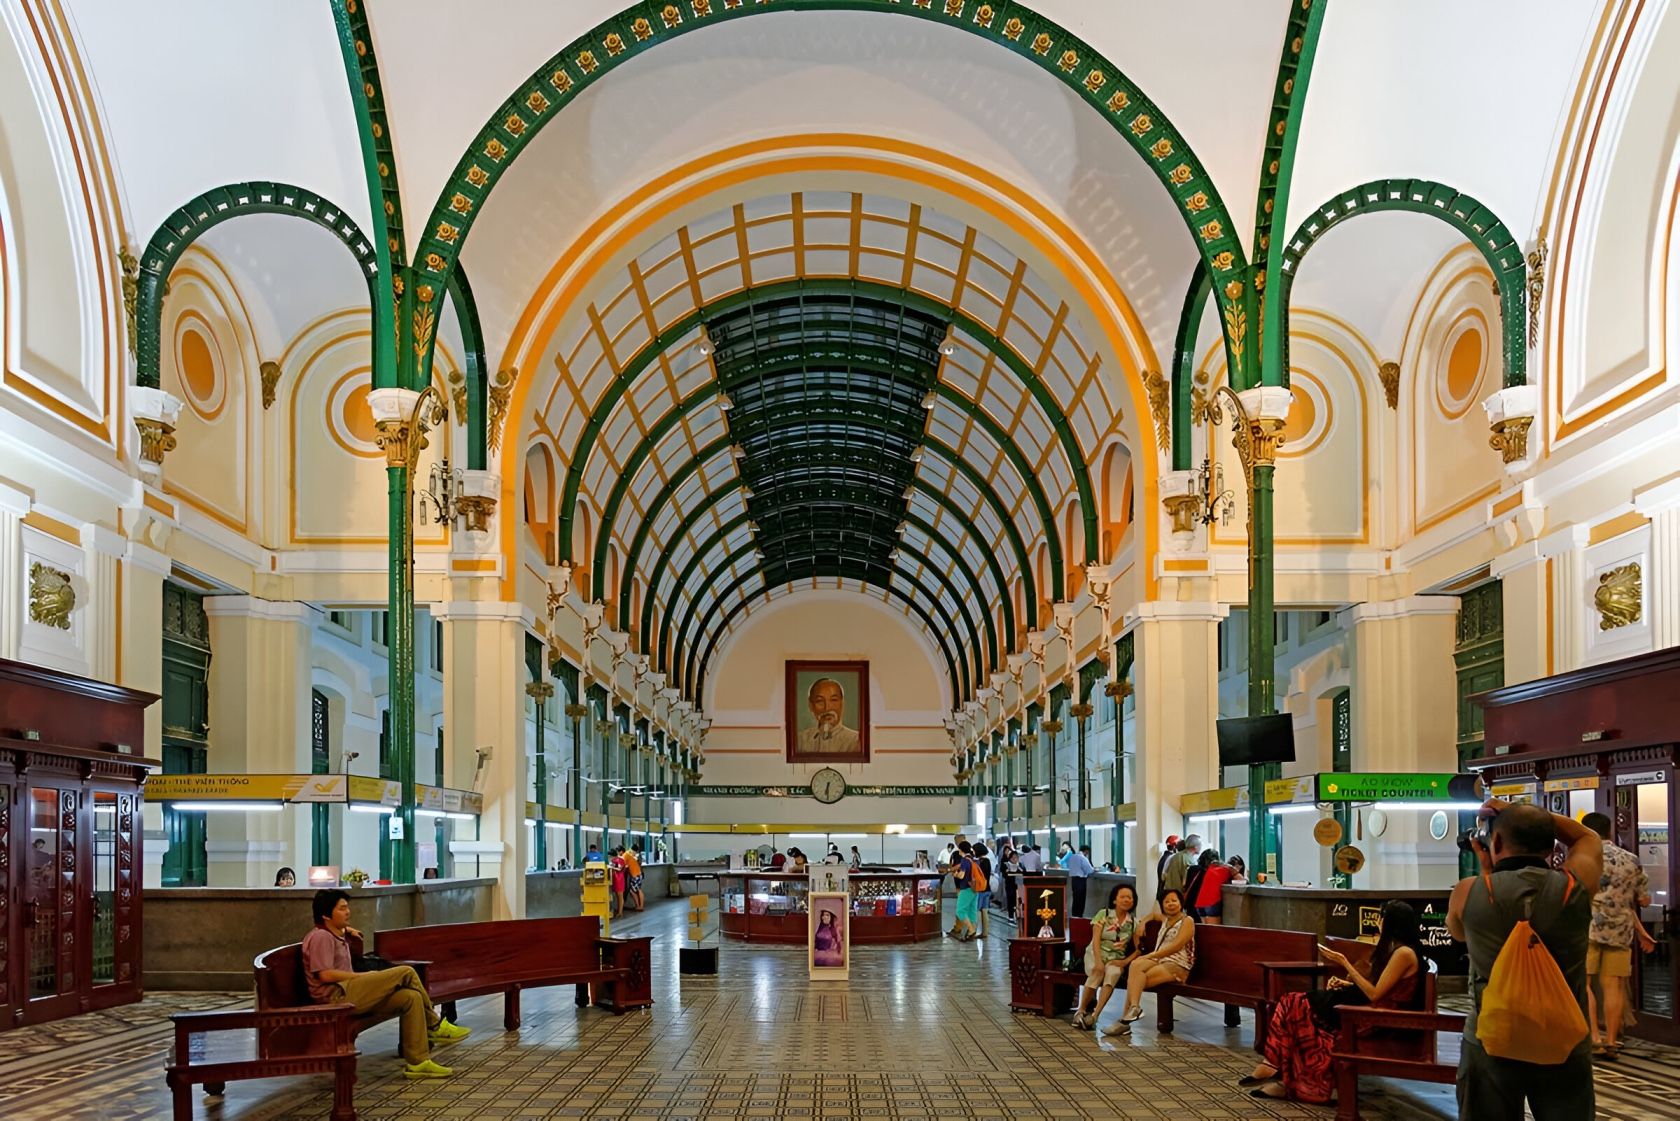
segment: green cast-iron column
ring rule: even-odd
[[[1088,841],[1083,813],[1087,807],[1087,724],[1094,710],[1090,704],[1082,700],[1070,707],[1070,714],[1076,722],[1076,773],[1073,804],[1076,816],[1076,848],[1084,845]]]
[[[571,862],[574,867],[580,865],[583,852],[581,819],[583,806],[581,738],[582,734],[582,720],[587,711],[587,706],[570,702],[565,708],[565,714],[571,722],[572,754],[569,805],[573,812]]]
[[[1278,423],[1261,421],[1251,424],[1250,435],[1254,448],[1250,502],[1248,626],[1249,684],[1248,711],[1251,716],[1275,714],[1275,667],[1272,524],[1273,506],[1273,461]],[[1277,821],[1265,808],[1265,783],[1280,776],[1281,765],[1274,763],[1249,766],[1249,849],[1252,866],[1276,879]]]
[[[548,854],[546,840],[547,821],[546,812],[547,807],[546,710],[547,701],[554,695],[554,685],[544,681],[533,681],[527,685],[526,692],[534,699],[536,731],[534,790],[537,824],[534,831],[533,866],[537,871],[546,871]]]
[[[415,748],[414,619],[411,471],[410,441],[419,437],[406,423],[387,449],[388,515],[388,630],[387,641],[390,736],[391,778],[400,785],[401,803],[395,814],[402,835],[390,842],[392,881],[401,885],[416,882],[415,809]],[[389,820],[382,825],[389,830]]]

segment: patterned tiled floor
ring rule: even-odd
[[[1008,1013],[1005,965],[1007,926],[994,925],[995,939],[968,945],[939,941],[904,947],[865,947],[857,952],[849,982],[812,984],[805,977],[802,950],[725,944],[720,977],[679,977],[673,949],[685,916],[681,904],[662,904],[615,927],[615,933],[655,933],[656,1009],[622,1017],[573,1007],[571,990],[526,993],[521,1031],[501,1031],[499,999],[462,1002],[461,1017],[475,1035],[442,1055],[459,1073],[448,1081],[410,1083],[401,1078],[393,1024],[363,1034],[357,1101],[363,1118],[511,1119],[876,1118],[886,1121],[949,1121],[956,1118],[1091,1118],[1163,1121],[1252,1118],[1330,1118],[1328,1109],[1250,1099],[1232,1085],[1253,1063],[1250,1028],[1225,1029],[1217,1007],[1181,1001],[1175,1035],[1157,1035],[1147,1015],[1130,1036],[1112,1040],[1073,1030],[1067,1023]],[[134,1007],[0,1034],[0,1116],[10,1121],[162,1118],[170,1114],[162,1077],[169,1011],[240,1006],[246,998],[225,994],[163,994]],[[1674,1116],[1659,1104],[1680,1090],[1677,1050],[1636,1044],[1617,1067],[1599,1069],[1600,1117],[1619,1121]],[[196,1097],[195,1116],[228,1121],[289,1121],[325,1117],[331,1097],[328,1079],[300,1078],[232,1084],[219,1104]],[[1372,1121],[1416,1121],[1454,1116],[1451,1088],[1372,1080],[1361,1100]]]

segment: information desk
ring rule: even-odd
[[[854,944],[909,942],[940,936],[942,916],[939,874],[931,872],[859,873],[848,877],[853,903],[849,930]],[[718,873],[721,898],[720,930],[724,936],[754,942],[778,942],[803,945],[807,942],[809,875],[737,870]],[[823,866],[812,867],[820,876]]]

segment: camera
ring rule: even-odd
[[[1478,841],[1484,849],[1488,849],[1490,845],[1492,818],[1479,816],[1475,824],[1463,830],[1458,836],[1456,841],[1458,849],[1465,853],[1473,853],[1472,840]]]

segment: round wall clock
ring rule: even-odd
[[[827,804],[834,804],[842,798],[846,791],[846,782],[844,777],[837,769],[826,767],[818,771],[812,776],[810,787],[813,796],[820,802]]]

